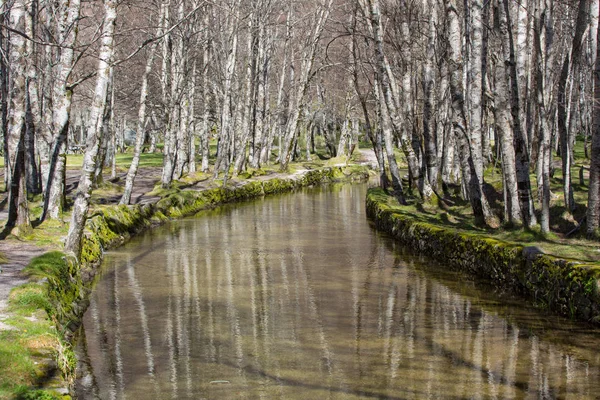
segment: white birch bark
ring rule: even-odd
[[[0,57],[0,91],[1,113],[1,123],[2,145],[4,164],[4,178],[5,190],[8,190],[10,178],[10,167],[7,136],[8,128],[7,116],[8,108],[9,87],[8,78],[8,60],[4,57]],[[0,23],[5,24],[7,15],[6,9],[7,5],[5,0],[0,0]],[[0,30],[0,45],[3,49],[8,47],[7,43],[8,39],[4,34],[4,30]]]
[[[269,159],[271,151],[271,144],[276,134],[281,140],[285,127],[286,112],[283,107],[284,89],[287,75],[290,43],[292,36],[292,27],[291,23],[292,13],[292,5],[291,2],[288,6],[288,10],[286,20],[286,37],[283,49],[283,59],[280,71],[280,77],[277,94],[274,116],[269,134],[262,147],[260,157],[263,165],[269,162]],[[293,68],[291,65],[290,67],[293,72]]]
[[[253,9],[248,17],[248,31],[246,45],[246,64],[244,82],[244,99],[243,106],[239,108],[243,114],[240,129],[241,140],[243,148],[238,149],[236,153],[236,159],[234,165],[234,176],[242,172],[243,166],[245,162],[246,154],[246,145],[250,132],[250,127],[252,111],[252,104],[254,87],[253,83],[255,83],[253,66],[256,61],[254,56],[253,47],[256,18]],[[255,160],[251,153],[251,163],[253,168],[258,168],[258,160]],[[253,148],[249,151],[253,153]]]
[[[377,102],[378,122],[383,139],[384,147],[392,180],[392,188],[393,186],[395,196],[401,204],[406,204],[404,194],[400,173],[395,156],[392,135],[392,130],[390,126],[390,122],[391,120],[388,114],[387,103],[382,99],[383,95],[380,82],[376,81],[374,89]]]
[[[177,66],[173,69],[173,78],[172,87],[175,91],[174,96],[172,91],[172,97],[171,101],[177,104],[180,118],[175,120],[172,124],[175,131],[176,144],[175,149],[175,163],[173,177],[179,179],[183,175],[184,167],[188,164],[189,158],[189,142],[190,138],[189,129],[189,107],[190,103],[189,90],[189,82],[187,74],[188,54],[185,50],[189,44],[186,32],[180,32],[176,39],[176,51],[173,64]],[[185,18],[185,1],[180,1],[178,9],[178,20],[181,21]]]
[[[422,172],[417,157],[408,138],[406,127],[400,120],[400,98],[398,92],[398,86],[392,73],[383,49],[383,34],[382,30],[380,8],[378,0],[367,0],[367,3],[362,3],[363,11],[370,18],[370,29],[375,41],[376,61],[376,70],[381,87],[381,100],[385,102],[393,129],[400,138],[402,150],[406,158],[409,165],[409,171],[412,179],[416,180],[421,198],[425,201],[430,201],[434,194],[430,184]],[[405,75],[402,80],[404,97],[403,99],[404,103],[412,103],[407,99],[409,98],[411,82],[410,77]],[[410,105],[406,105],[404,109],[405,113],[410,113]]]
[[[7,227],[17,226],[25,228],[30,226],[27,202],[24,163],[24,128],[25,122],[27,89],[26,82],[26,48],[24,36],[10,32],[9,37],[9,44],[8,65],[10,69],[9,78],[9,102],[6,139],[8,154],[7,153],[9,180],[8,209],[8,219],[6,223]],[[8,24],[12,29],[23,31],[25,20],[26,7],[24,0],[15,0],[11,8]]]
[[[494,226],[496,222],[483,190],[483,175],[481,137],[481,54],[482,38],[479,23],[475,24],[476,29],[473,36],[473,51],[476,57],[471,64],[473,79],[471,83],[479,93],[472,93],[475,103],[471,105],[478,107],[471,119],[475,121],[477,131],[471,130],[466,117],[464,89],[462,83],[463,55],[462,56],[460,26],[455,0],[445,0],[449,52],[448,57],[449,63],[450,87],[452,110],[452,122],[460,153],[463,182],[463,188],[468,188],[467,192],[476,220]],[[475,2],[472,11],[478,19],[477,23],[481,21],[482,3]]]
[[[513,121],[510,112],[509,75],[508,67],[505,62],[505,55],[496,60],[494,103],[493,108],[496,123],[495,128],[499,138],[502,157],[503,183],[503,187],[505,198],[505,223],[516,225],[521,225],[523,221],[523,217],[522,210],[519,203],[519,197],[517,183],[517,177],[513,131],[512,127]],[[507,23],[503,9],[504,7],[502,0],[499,1],[499,25],[497,28],[497,47],[504,46],[502,42],[508,35],[508,28]]]
[[[580,0],[579,2],[575,33],[570,50],[565,56],[563,63],[558,86],[557,104],[558,114],[558,125],[559,131],[562,162],[563,186],[565,206],[569,211],[573,211],[575,207],[571,178],[572,154],[572,140],[571,136],[575,133],[569,130],[569,112],[571,95],[568,84],[569,80],[576,76],[579,70],[580,59],[583,43],[584,34],[588,26],[588,17],[589,5],[588,0]]]
[[[223,101],[221,109],[221,129],[217,153],[217,159],[215,163],[214,179],[218,178],[219,172],[224,171],[223,186],[225,186],[227,181],[229,171],[230,163],[231,141],[233,136],[232,117],[232,107],[233,83],[235,68],[237,57],[238,36],[239,2],[241,0],[237,0],[233,5],[236,14],[232,16],[229,22],[229,29],[227,33],[227,37],[229,42],[229,47],[225,66],[224,75]]]
[[[259,18],[258,31],[259,31],[258,42],[257,74],[256,97],[256,103],[254,136],[252,150],[253,154],[252,159],[252,168],[260,168],[260,155],[262,146],[266,132],[266,88],[269,70],[268,35],[263,18]]]
[[[538,126],[539,146],[536,172],[538,188],[538,196],[541,201],[541,209],[540,226],[543,233],[550,232],[550,193],[551,135],[551,104],[547,94],[547,82],[553,59],[553,47],[552,16],[547,0],[540,0],[535,16],[534,27],[535,31],[534,38],[534,47],[536,58],[536,96],[538,111]]]
[[[600,50],[600,46],[596,46],[596,55],[595,59],[596,63],[594,73],[594,97],[593,120],[593,126],[592,135],[590,171],[587,214],[586,217],[587,221],[586,232],[588,237],[597,239],[599,235],[598,230],[600,226]],[[596,23],[596,34],[597,40],[600,40],[600,31]]]
[[[204,43],[203,50],[202,94],[203,99],[202,104],[203,110],[201,135],[200,139],[201,143],[201,172],[207,172],[209,168],[209,152],[210,128],[209,117],[210,119],[209,98],[210,93],[209,90],[210,85],[209,78],[209,66],[211,61],[210,54],[211,39],[207,29],[205,29],[203,36]],[[204,22],[204,26],[209,26],[210,19],[208,10],[205,10]]]
[[[294,106],[289,117],[287,124],[281,151],[280,161],[281,169],[286,170],[291,159],[297,137],[297,131],[299,118],[301,114],[304,103],[304,99],[308,90],[315,57],[318,45],[320,41],[325,24],[328,19],[330,13],[333,0],[326,0],[325,4],[320,5],[315,16],[315,21],[311,31],[308,43],[304,50],[301,64],[299,80],[296,85],[296,91],[293,102]]]
[[[83,162],[82,171],[75,199],[70,225],[65,244],[65,252],[79,260],[84,229],[92,191],[92,178],[96,165],[100,141],[99,136],[102,129],[104,111],[106,106],[109,81],[110,65],[114,51],[114,38],[115,22],[117,15],[117,0],[104,0],[104,9],[105,15],[102,30],[101,46],[99,51],[98,60],[97,78],[89,120],[87,144]]]
[[[188,141],[189,145],[187,156],[188,162],[187,167],[187,171],[189,174],[193,174],[197,171],[196,164],[196,121],[195,106],[196,88],[196,84],[197,62],[194,60],[193,66],[191,71],[188,116],[189,122],[187,127],[189,139]]]
[[[64,203],[66,159],[66,149],[67,131],[70,118],[73,91],[69,86],[69,81],[75,58],[74,45],[76,44],[81,5],[80,0],[62,0],[59,4],[59,9],[57,23],[58,38],[63,45],[60,49],[59,63],[56,67],[52,104],[54,109],[52,117],[52,143],[48,144],[51,151],[49,159],[48,178],[41,177],[47,181],[45,190],[44,203],[44,210],[42,218],[59,219],[62,215]]]
[[[434,188],[438,187],[439,166],[437,152],[435,109],[436,108],[435,89],[435,74],[434,69],[435,49],[437,41],[437,31],[436,26],[438,18],[437,13],[437,5],[432,1],[426,1],[425,4],[431,11],[428,23],[428,39],[426,53],[426,57],[422,72],[423,108],[423,136],[425,152],[425,160],[427,167],[427,176],[432,187]]]
[[[38,50],[36,44],[31,40],[26,41],[25,57],[27,61],[27,98],[26,103],[27,107],[26,126],[26,162],[27,188],[28,192],[39,195],[40,191],[38,168],[36,160],[36,156],[37,140],[37,132],[42,130],[42,114],[41,105],[39,99],[39,83],[37,69],[37,58]],[[30,0],[26,3],[25,22],[25,34],[31,38],[36,37],[36,28],[34,17],[37,17],[38,7],[37,1],[35,2]]]
[[[530,152],[530,144],[528,136],[525,134],[530,129],[527,125],[528,118],[526,117],[527,105],[530,97],[528,92],[529,88],[528,82],[529,72],[529,61],[530,53],[528,43],[528,17],[530,8],[527,0],[523,0],[518,2],[510,2],[516,9],[516,41],[515,50],[516,72],[518,85],[519,101],[521,105],[519,111],[520,125],[523,132],[523,137],[528,155]]]
[[[137,174],[139,163],[144,141],[145,133],[146,109],[148,93],[148,80],[151,72],[154,59],[158,44],[159,43],[155,43],[150,46],[147,58],[140,91],[140,100],[138,112],[138,118],[136,130],[136,138],[132,161],[127,174],[123,194],[120,200],[120,204],[128,205],[131,201],[131,196],[133,189],[135,178]]]
[[[529,157],[526,134],[523,128],[522,121],[522,107],[519,89],[519,81],[518,72],[516,68],[516,52],[514,40],[511,27],[512,25],[512,19],[510,13],[510,4],[508,0],[504,0],[499,6],[500,32],[503,43],[504,62],[507,67],[507,80],[510,90],[510,99],[514,140],[517,181],[521,211],[524,223],[528,227],[537,225],[537,220],[533,203],[529,173]]]

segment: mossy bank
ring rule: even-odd
[[[408,247],[442,262],[450,268],[463,271],[475,277],[491,280],[497,286],[509,289],[530,299],[533,303],[558,314],[600,325],[600,265],[556,258],[542,253],[536,248],[517,245],[490,238],[485,238],[416,221],[397,212],[387,202],[389,198],[382,189],[370,189],[367,194],[366,207],[368,217],[374,221],[377,228],[390,234],[397,240]]]
[[[22,351],[24,357],[29,359],[30,369],[35,376],[18,384],[0,381],[0,398],[48,399],[69,397],[67,389],[72,387],[76,362],[72,347],[84,313],[88,306],[91,290],[105,250],[120,246],[133,236],[149,228],[173,219],[194,215],[200,211],[220,205],[327,183],[361,181],[368,179],[369,174],[367,166],[350,165],[346,167],[329,167],[299,172],[291,176],[270,178],[266,176],[247,180],[226,188],[220,187],[202,190],[166,190],[157,201],[148,204],[128,206],[97,206],[88,218],[79,262],[68,258],[61,252],[48,253],[35,259],[25,270],[38,280],[16,289],[13,293],[30,292],[27,296],[21,294],[11,299],[12,312],[22,313],[25,319],[36,313],[39,323],[45,325],[41,336],[48,337],[45,354],[36,354],[27,350]],[[28,334],[28,329],[17,329],[9,333],[16,338],[13,342],[17,348]],[[49,382],[49,375],[56,374],[57,370],[61,372],[62,380]],[[10,363],[4,364],[0,362],[0,376],[10,367]],[[22,307],[17,305],[25,297],[34,299]],[[48,366],[38,368],[33,366],[40,364],[45,359]]]

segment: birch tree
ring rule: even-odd
[[[304,106],[304,100],[309,88],[309,83],[317,50],[325,25],[330,13],[333,0],[327,0],[319,4],[305,45],[303,51],[299,79],[295,84],[296,88],[294,96],[290,103],[294,104],[287,123],[285,132],[283,136],[280,160],[281,169],[287,171],[297,139],[297,131],[299,118]]]
[[[97,77],[88,126],[88,135],[81,174],[72,213],[71,221],[65,244],[65,252],[79,259],[83,234],[92,191],[92,178],[95,170],[100,143],[99,136],[102,130],[104,112],[107,102],[111,63],[114,52],[114,43],[115,23],[117,15],[117,0],[104,0],[104,19],[102,27],[101,45],[99,50],[98,59]]]
[[[65,178],[66,162],[65,158],[66,150],[67,132],[69,124],[72,101],[73,90],[69,83],[75,60],[75,52],[74,47],[76,43],[81,6],[80,0],[63,0],[58,3],[56,26],[57,37],[60,43],[58,62],[53,72],[52,109],[45,112],[51,112],[51,132],[43,131],[42,136],[42,142],[49,153],[41,151],[42,177],[43,181],[47,182],[45,186],[44,207],[42,218],[59,219],[63,211],[64,203]]]
[[[140,94],[140,99],[138,113],[138,118],[136,130],[136,137],[132,161],[127,174],[125,184],[124,191],[119,204],[129,204],[131,200],[131,196],[135,179],[138,169],[141,154],[144,142],[146,118],[146,111],[148,92],[148,82],[152,68],[156,51],[158,46],[158,42],[154,42],[149,49],[141,85]]]
[[[504,63],[507,67],[507,75],[506,79],[510,89],[510,94],[512,121],[512,125],[514,140],[517,181],[518,196],[521,209],[521,214],[527,227],[537,225],[537,221],[533,204],[531,193],[531,188],[529,174],[529,154],[527,148],[527,141],[525,132],[522,125],[522,117],[519,90],[519,80],[517,68],[515,44],[512,32],[512,21],[510,13],[510,5],[508,0],[504,0],[498,7],[501,26],[500,32],[502,36],[502,43],[504,59]]]
[[[594,93],[593,122],[590,171],[588,198],[588,205],[586,218],[588,223],[586,227],[588,237],[598,239],[598,229],[600,226],[600,46],[596,45],[596,61],[594,73]],[[600,30],[596,24],[596,30],[597,40],[600,41]]]
[[[575,34],[572,41],[571,49],[565,55],[558,84],[557,106],[558,112],[558,127],[559,131],[562,163],[563,185],[565,206],[569,211],[573,211],[575,206],[574,202],[571,178],[572,142],[571,135],[574,133],[569,130],[568,110],[570,102],[570,92],[568,86],[569,80],[576,76],[579,69],[584,34],[588,26],[588,22],[589,0],[580,0],[575,28]]]
[[[9,52],[8,56],[9,64],[9,96],[8,103],[9,107],[6,136],[7,162],[7,172],[9,177],[8,214],[7,227],[16,226],[23,229],[30,227],[25,179],[24,139],[27,89],[26,80],[26,52],[25,37],[16,33],[9,33]],[[15,0],[11,7],[8,23],[9,27],[15,31],[24,31],[26,7],[25,0]]]
[[[474,121],[478,130],[470,130],[466,116],[464,92],[462,77],[463,59],[458,11],[454,0],[445,0],[449,52],[448,61],[452,110],[452,123],[454,132],[460,147],[461,169],[463,180],[468,186],[468,197],[476,219],[492,226],[496,224],[494,217],[483,189],[483,169],[480,122]],[[473,84],[477,84],[475,90],[480,90],[478,83],[481,79],[481,69],[475,65],[481,62],[480,58],[481,50],[480,27],[477,23],[473,47],[478,58],[474,60],[472,68]],[[473,92],[473,96],[478,104],[472,106],[480,107],[480,96]],[[480,16],[481,4],[477,3],[473,8],[477,10],[476,15]],[[480,120],[480,112],[476,112],[472,119]]]
[[[236,0],[232,5],[232,13],[230,18],[228,18],[228,29],[226,35],[228,44],[227,55],[224,70],[224,81],[222,97],[220,133],[218,145],[217,156],[214,168],[214,179],[218,178],[220,172],[224,171],[223,184],[225,186],[228,178],[230,163],[231,142],[233,133],[232,120],[233,116],[232,111],[233,82],[238,50],[238,22],[240,13],[239,6],[239,0]]]

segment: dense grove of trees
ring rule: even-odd
[[[460,3],[455,0],[230,0],[215,2],[195,0],[93,0],[0,0],[1,92],[3,149],[9,216],[7,227],[29,226],[28,195],[41,194],[45,205],[41,219],[61,219],[65,206],[65,159],[68,151],[84,151],[84,160],[65,249],[77,256],[92,189],[102,182],[103,167],[114,165],[115,153],[125,148],[125,136],[133,130],[135,137],[128,145],[134,157],[126,177],[122,204],[129,204],[142,151],[162,151],[164,162],[160,184],[165,188],[185,174],[207,172],[224,182],[247,169],[277,162],[284,171],[294,159],[310,159],[319,139],[332,157],[352,154],[359,137],[371,142],[378,161],[382,185],[391,189],[402,202],[411,191],[426,202],[444,201],[447,188],[457,184],[480,223],[496,227],[501,220],[510,225],[541,226],[542,233],[550,231],[550,180],[554,164],[562,166],[564,203],[571,212],[575,206],[571,177],[575,141],[585,141],[586,154],[591,158],[587,223],[588,235],[596,235],[600,221],[600,116],[593,106],[600,97],[598,57],[598,0],[466,0]],[[502,166],[504,215],[495,215],[486,196],[484,170],[491,165]],[[398,148],[408,169],[408,186],[398,167]],[[211,140],[218,142],[216,155],[209,152]]]

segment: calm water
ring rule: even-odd
[[[82,377],[78,383],[80,398],[125,399],[304,399],[543,398],[592,399],[600,397],[600,331],[524,308],[522,302],[473,283],[428,261],[408,255],[369,225],[364,212],[365,185],[328,187],[219,209],[153,230],[106,257],[105,274],[97,286],[85,321],[79,348]]]

